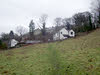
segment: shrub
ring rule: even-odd
[[[0,43],[0,49],[4,49],[2,50],[7,49],[7,46],[4,42],[3,44],[1,40]]]
[[[84,32],[87,32],[93,30],[90,28],[92,27],[88,25],[84,25]]]

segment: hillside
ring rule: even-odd
[[[3,75],[100,75],[100,29],[98,29],[93,32],[87,35],[79,37],[72,39],[65,40],[60,42],[51,43],[47,44],[38,44],[30,46],[20,48],[6,51],[1,51],[0,54],[0,74]]]

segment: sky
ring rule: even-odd
[[[33,21],[38,22],[39,17],[43,14],[47,14],[48,16],[47,23],[47,27],[49,27],[54,26],[54,22],[53,24],[55,18],[57,17],[68,18],[72,16],[76,13],[79,12],[90,11],[90,8],[91,0],[0,0],[0,33],[4,32],[9,33],[10,31],[11,30],[16,31],[16,27],[21,25],[22,26],[26,27],[27,29],[28,27],[31,19],[32,20],[33,18]],[[36,23],[36,28],[38,28],[38,26]]]

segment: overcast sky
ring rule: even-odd
[[[3,32],[9,32],[11,30],[15,30],[16,26],[22,25],[26,27],[30,26],[29,25],[30,20],[33,19],[34,19],[34,20],[39,18],[41,15],[45,13],[46,14],[48,14],[48,24],[46,25],[51,26],[53,25],[53,19],[57,17],[63,17],[61,18],[70,17],[74,14],[78,12],[89,11],[90,7],[90,2],[91,4],[90,0],[0,0],[0,33]]]

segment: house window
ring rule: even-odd
[[[73,32],[71,32],[71,35],[73,35]]]

